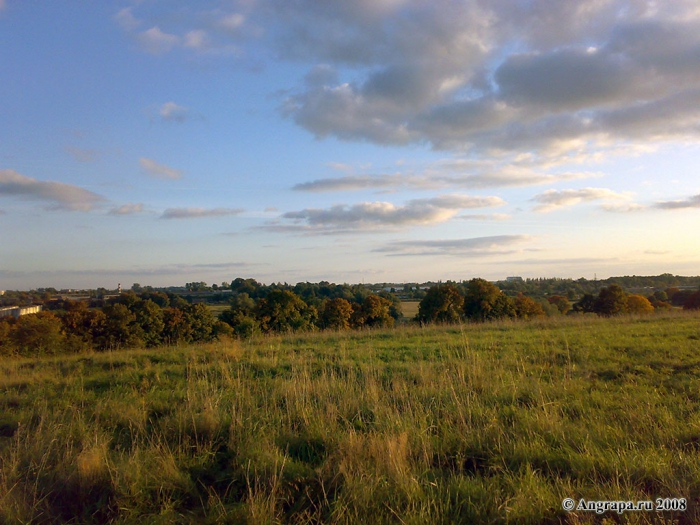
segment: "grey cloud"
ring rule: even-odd
[[[124,215],[129,215],[141,213],[144,211],[144,206],[141,202],[136,204],[125,204],[121,206],[113,208],[109,211],[109,215],[115,215],[119,216]]]
[[[436,224],[452,219],[460,210],[501,206],[506,203],[498,197],[475,197],[463,195],[443,195],[429,199],[417,199],[409,201],[404,206],[398,206],[388,202],[366,202],[353,205],[336,205],[326,209],[307,209],[283,214],[281,218],[294,221],[294,224],[274,224],[269,226],[276,229],[292,226],[301,226],[303,231],[316,228],[317,229],[337,231],[342,230],[370,230],[380,228],[392,228]]]
[[[700,88],[700,16],[691,1],[657,7],[651,12],[645,2],[635,2],[605,1],[542,0],[521,4],[501,0],[481,5],[467,1],[458,8],[440,1],[418,13],[417,2],[405,2],[398,6],[402,16],[383,19],[384,27],[373,19],[365,30],[358,25],[357,13],[349,14],[334,3],[322,9],[311,8],[311,17],[329,31],[313,32],[300,55],[337,64],[354,64],[359,74],[351,81],[326,83],[303,89],[287,100],[284,113],[318,137],[334,136],[344,140],[365,140],[382,144],[429,143],[440,149],[497,148],[514,151],[530,149],[567,152],[580,147],[606,147],[618,139],[643,141],[670,140],[681,133],[700,140],[697,123],[698,103],[692,96],[681,96]],[[410,27],[415,47],[392,30]],[[526,52],[508,53],[515,42],[524,43]],[[311,21],[298,11],[295,15],[297,24]],[[360,44],[360,37],[375,47],[373,51]],[[469,26],[476,15],[485,24]],[[660,116],[655,120],[648,112],[656,107]],[[445,9],[454,24],[447,21],[440,11]],[[624,117],[634,122],[624,126]],[[454,51],[449,59],[444,51]],[[420,18],[424,26],[415,23]]]
[[[160,164],[151,159],[145,158],[140,158],[139,163],[144,172],[150,176],[157,178],[174,180],[181,179],[183,174],[182,170],[175,169],[163,164]]]
[[[350,191],[373,188],[378,188],[397,187],[404,184],[406,177],[397,174],[395,175],[381,175],[373,176],[369,175],[349,176],[320,179],[295,185],[293,189],[299,191],[319,192],[342,191]]]
[[[512,247],[516,245],[532,241],[533,237],[526,235],[503,235],[485,237],[443,240],[396,241],[374,251],[394,255],[442,255],[446,254],[462,256],[483,256],[508,254],[517,252]]]
[[[649,207],[636,203],[608,203],[600,206],[600,210],[601,209],[605,211],[617,213],[633,213],[637,212],[646,211]]]
[[[90,191],[74,185],[51,181],[41,181],[20,174],[13,170],[0,170],[0,196],[17,197],[44,201],[52,204],[48,209],[78,211],[89,211],[106,200],[104,197]]]
[[[470,214],[468,215],[460,215],[454,218],[457,219],[471,221],[501,221],[508,220],[512,218],[509,214]]]
[[[620,258],[562,258],[560,259],[532,259],[501,261],[494,261],[494,264],[514,266],[517,265],[532,265],[536,266],[543,265],[549,265],[562,266],[572,264],[599,264],[604,263],[619,262]]]
[[[496,71],[494,78],[499,87],[499,95],[505,101],[516,104],[533,104],[546,107],[550,111],[564,109],[577,110],[592,105],[606,104],[626,94],[634,88],[630,84],[631,73],[627,70],[625,61],[613,56],[601,56],[600,52],[593,52],[577,49],[556,50],[549,54],[532,54],[510,56]]]
[[[561,181],[600,177],[600,172],[567,172],[551,174],[529,168],[514,166],[499,166],[495,164],[483,164],[470,170],[475,173],[451,173],[461,169],[458,165],[437,166],[422,174],[401,173],[373,175],[351,175],[321,179],[295,185],[293,189],[298,191],[319,192],[344,191],[354,191],[367,189],[394,188],[436,189],[451,188],[478,189],[505,187],[518,187],[547,184]]]
[[[161,216],[162,219],[187,219],[198,218],[217,217],[237,215],[246,210],[235,208],[237,209],[227,208],[199,208],[187,207],[185,208],[169,208],[165,210]]]
[[[185,45],[200,51],[225,48],[225,38],[232,39],[249,55],[309,63],[309,73],[280,105],[280,113],[319,138],[334,137],[341,140],[400,145],[419,144],[486,157],[494,151],[527,152],[565,159],[573,153],[613,149],[624,143],[651,144],[674,140],[700,141],[700,103],[700,16],[696,0],[657,1],[641,0],[492,0],[436,1],[408,0],[331,0],[319,1],[257,0],[228,4],[203,2],[203,7],[182,9],[170,17],[155,17],[141,25],[150,29],[134,34],[154,54]],[[116,15],[118,20],[133,30],[140,23],[135,14],[148,9],[135,6]]]
[[[585,188],[577,190],[570,189],[566,190],[548,190],[541,194],[534,196],[531,201],[538,203],[533,210],[540,212],[548,212],[559,208],[576,205],[581,202],[589,202],[599,200],[623,200],[627,198],[625,195],[603,188]]]
[[[668,201],[663,201],[655,203],[654,207],[658,209],[667,210],[689,209],[696,208],[700,208],[700,194],[682,200]]]

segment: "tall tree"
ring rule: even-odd
[[[454,323],[459,321],[463,314],[464,299],[457,287],[451,284],[442,284],[430,288],[419,304],[419,309],[416,320],[422,323]]]
[[[466,318],[471,320],[482,321],[506,318],[513,318],[516,314],[513,300],[501,292],[499,288],[493,284],[481,278],[476,278],[469,281],[464,298],[464,313]]]
[[[317,316],[315,308],[309,306],[293,292],[286,290],[273,290],[257,303],[257,317],[264,332],[280,332],[301,331],[311,329]]]
[[[594,312],[601,316],[608,317],[627,312],[627,297],[622,287],[616,284],[613,284],[609,286],[601,289],[598,296],[595,301],[594,308]]]
[[[346,330],[350,328],[350,323],[353,312],[353,308],[351,303],[345,299],[341,298],[330,299],[325,302],[321,318],[323,328],[335,330]]]

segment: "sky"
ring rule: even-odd
[[[249,276],[261,282],[413,282],[520,277],[604,278],[617,275],[700,274],[700,9],[697,0],[132,0],[105,2],[0,0],[0,289],[126,287],[131,285],[174,286],[197,280],[217,284]]]

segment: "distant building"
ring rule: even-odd
[[[0,308],[0,318],[5,317],[11,316],[17,318],[23,315],[32,314],[42,311],[43,306],[39,305],[34,306],[20,307],[10,307]]]
[[[522,282],[523,280],[523,278],[519,276],[509,276],[511,277],[507,277],[506,280],[508,282]]]

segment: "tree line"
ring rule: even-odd
[[[637,314],[647,314],[659,309],[668,309],[674,306],[690,309],[700,309],[700,291],[684,290],[672,287],[654,293],[647,297],[637,294],[627,293],[619,284],[611,284],[601,289],[597,295],[585,293],[577,302],[571,302],[568,297],[561,295],[551,295],[545,298],[534,299],[522,293],[512,296],[507,294],[495,284],[482,279],[477,278],[464,283],[446,283],[431,287],[419,304],[419,311],[415,320],[421,323],[455,323],[463,320],[472,321],[483,321],[503,319],[526,319],[555,314],[580,313],[593,313],[607,317],[624,313]]]
[[[80,301],[56,301],[51,304],[52,309],[16,318],[8,317],[0,319],[0,355],[15,355],[30,356],[80,352],[88,350],[102,351],[122,348],[141,347],[153,347],[161,345],[212,341],[222,334],[231,332],[230,328],[214,317],[209,308],[202,304],[190,304],[178,297],[158,292],[139,294],[127,292],[100,308],[89,308],[87,303]]]
[[[149,289],[137,293],[130,291],[110,300],[101,307],[92,307],[81,301],[52,301],[46,305],[49,309],[37,314],[0,318],[0,355],[37,355],[79,352],[89,350],[103,351],[113,349],[207,342],[224,337],[246,338],[255,335],[320,330],[342,330],[392,327],[402,317],[401,302],[394,293],[370,293],[363,285],[337,285],[325,282],[265,286],[252,279],[236,279],[231,284],[230,306],[217,317],[202,303],[192,304],[179,296]],[[460,283],[448,282],[429,287],[420,303],[415,321],[422,324],[505,319],[527,319],[578,312],[610,316],[624,313],[643,314],[676,306],[688,309],[700,309],[700,292],[670,287],[647,296],[627,293],[620,285],[612,284],[601,289],[597,295],[587,293],[574,302],[565,294],[534,298],[523,293],[509,294],[493,283],[479,278]]]
[[[217,318],[204,303],[191,304],[179,296],[156,291],[126,292],[99,308],[90,308],[85,301],[53,301],[48,305],[51,309],[17,318],[7,317],[0,319],[0,355],[32,356],[79,352],[90,350],[100,351],[127,348],[207,342],[224,337],[249,337],[253,335],[329,329],[339,330],[372,327],[391,327],[401,316],[401,305],[399,299],[370,294],[360,294],[361,302],[340,297],[322,299],[313,294],[308,294],[309,302],[289,289],[255,287],[249,281],[246,288],[256,297],[252,297],[246,292],[236,292],[230,300],[230,307]]]

